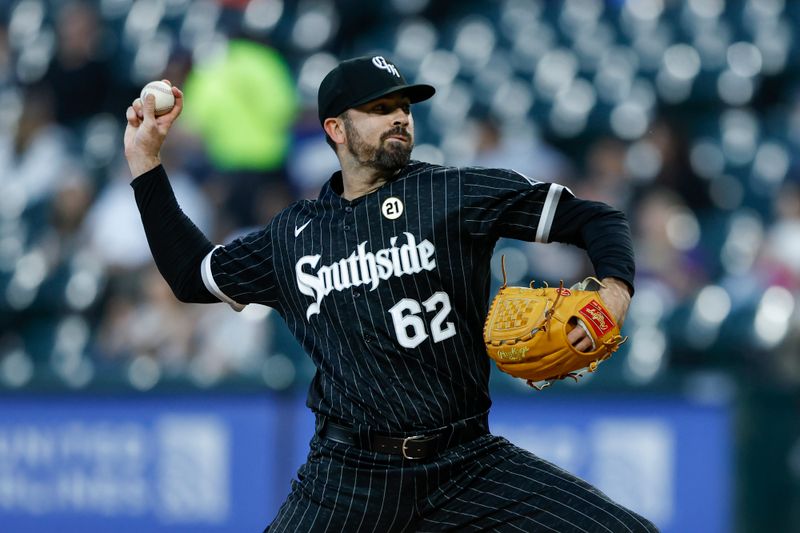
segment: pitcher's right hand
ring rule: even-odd
[[[124,135],[124,151],[131,173],[134,178],[154,168],[160,164],[160,150],[169,130],[182,111],[183,103],[183,93],[176,87],[172,86],[172,91],[175,98],[175,105],[169,113],[155,117],[155,98],[149,94],[143,102],[139,97],[127,108],[126,115],[127,123]],[[171,85],[168,79],[163,81]]]

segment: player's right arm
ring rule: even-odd
[[[133,177],[139,176],[160,165],[160,150],[169,130],[182,111],[183,105],[183,93],[176,87],[172,87],[175,103],[173,109],[168,113],[155,117],[155,97],[149,94],[144,102],[138,98],[128,108],[126,112],[127,123],[124,135],[124,152]],[[168,79],[163,81],[169,84]]]
[[[174,86],[175,106],[170,113],[156,117],[152,97],[143,102],[137,98],[126,112],[127,123],[124,140],[126,157],[133,177],[132,185],[149,245],[158,269],[178,299],[185,302],[208,303],[223,301],[239,312],[248,303],[256,302],[278,308],[278,285],[275,280],[272,258],[272,240],[268,229],[248,235],[224,246],[214,246],[180,209],[159,156],[160,149],[170,128],[179,115],[183,105],[183,94]]]
[[[179,116],[183,106],[183,93],[174,86],[175,105],[169,113],[156,118],[154,98],[150,95],[143,101],[137,98],[127,110],[126,115],[127,122],[124,138],[125,156],[134,179],[132,183],[147,239],[157,267],[180,301],[199,303],[220,301],[205,286],[202,279],[200,266],[203,259],[214,247],[180,208],[160,160],[160,149],[173,123]]]

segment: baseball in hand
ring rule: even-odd
[[[155,97],[155,115],[157,116],[165,114],[172,110],[175,102],[175,99],[170,85],[162,81],[153,81],[145,85],[141,92],[140,97],[143,103],[147,94],[153,94]]]

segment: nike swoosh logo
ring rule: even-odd
[[[306,223],[299,227],[295,226],[294,233],[295,237],[298,237],[301,232],[311,223],[311,220],[310,220],[306,222]]]

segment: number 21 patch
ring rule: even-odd
[[[390,197],[385,199],[382,205],[381,210],[384,217],[390,220],[394,220],[398,218],[403,214],[404,208],[402,201],[396,197]]]

